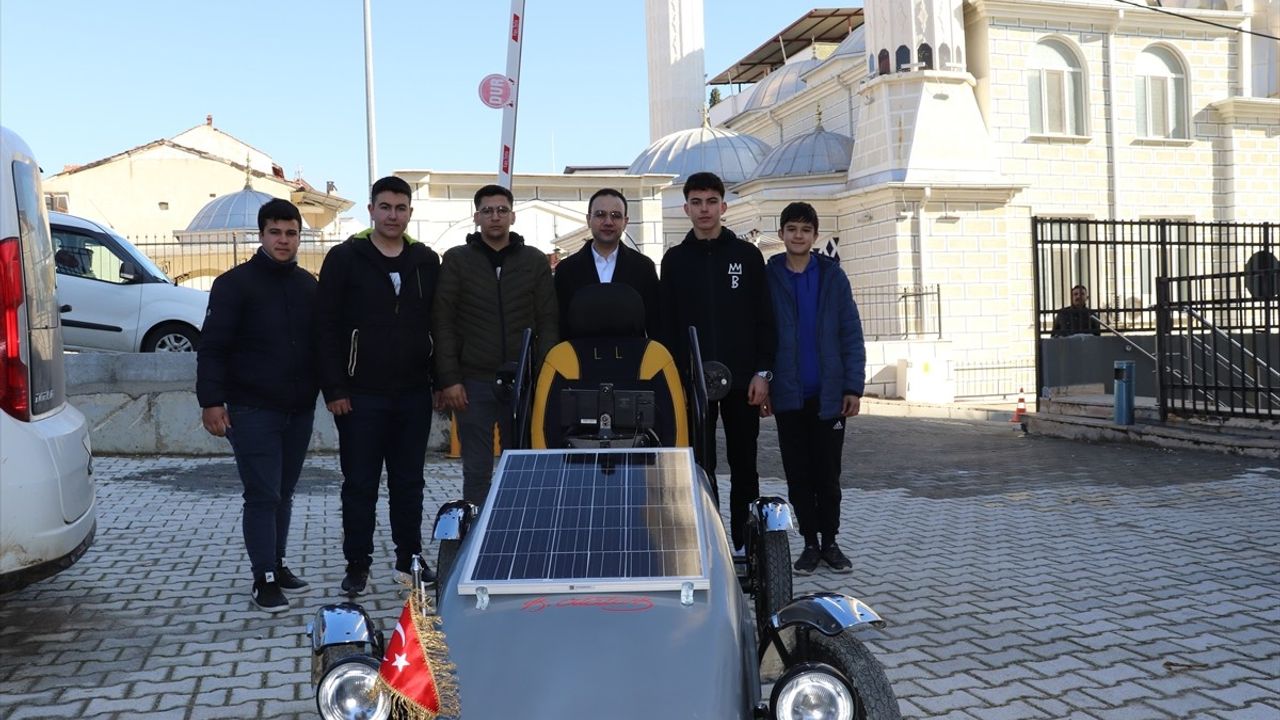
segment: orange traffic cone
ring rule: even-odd
[[[1020,423],[1024,421],[1027,412],[1024,394],[1024,388],[1019,388],[1019,396],[1014,414],[1011,417],[1009,422],[1014,423]]]

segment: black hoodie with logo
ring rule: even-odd
[[[660,295],[663,324],[661,340],[671,352],[682,374],[688,373],[688,326],[697,328],[702,359],[720,361],[730,369],[733,388],[746,388],[755,372],[772,371],[776,349],[776,329],[762,254],[755,246],[739,238],[729,229],[723,227],[719,236],[709,240],[699,240],[691,230],[682,242],[666,252],[661,265]]]

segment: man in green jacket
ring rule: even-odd
[[[468,235],[466,243],[444,253],[432,320],[436,345],[436,376],[443,405],[457,414],[463,464],[463,495],[465,500],[481,505],[487,496],[493,468],[492,429],[496,421],[504,444],[512,437],[510,406],[494,394],[494,380],[501,366],[519,360],[523,330],[533,328],[535,373],[542,357],[558,340],[558,310],[548,258],[510,230],[515,218],[512,192],[496,184],[482,187],[474,196],[474,221],[480,231]]]

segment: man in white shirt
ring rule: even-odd
[[[555,269],[555,285],[560,311],[560,326],[562,339],[571,339],[580,334],[570,324],[568,311],[574,295],[583,287],[600,283],[620,282],[636,289],[644,302],[648,333],[651,338],[659,325],[658,310],[658,278],[654,262],[643,254],[626,246],[622,239],[628,225],[627,202],[621,192],[611,188],[602,188],[589,199],[587,218],[592,238],[582,249],[561,261]]]

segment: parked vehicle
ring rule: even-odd
[[[11,130],[0,127],[0,592],[11,591],[54,574],[72,565],[91,545],[96,531],[95,500],[89,436],[85,416],[66,402],[62,340],[55,284],[54,258],[38,166],[28,146]]]
[[[196,349],[208,301],[208,292],[179,286],[138,248],[110,229],[90,220],[52,211],[50,220],[58,278],[58,297],[63,309],[62,319],[64,342],[67,349],[124,352],[192,352]]]
[[[522,370],[498,383],[514,389],[515,446],[535,448],[504,451],[483,509],[462,501],[447,502],[437,514],[434,535],[439,543],[437,603],[464,718],[586,719],[705,718],[719,720],[900,720],[898,703],[882,667],[857,635],[884,622],[857,598],[826,592],[792,598],[788,505],[780,498],[759,498],[751,509],[746,557],[732,555],[718,509],[714,483],[696,463],[692,447],[706,447],[707,386],[691,328],[691,412],[667,350],[643,337],[602,344],[593,338],[563,342],[548,353],[531,403],[527,335]],[[318,709],[325,720],[393,717],[397,702],[374,682],[388,647],[396,654],[390,665],[406,662],[399,625],[389,643],[357,603],[321,607],[310,630]],[[777,670],[769,697],[763,698],[762,673]],[[628,361],[639,372],[612,375]]]

